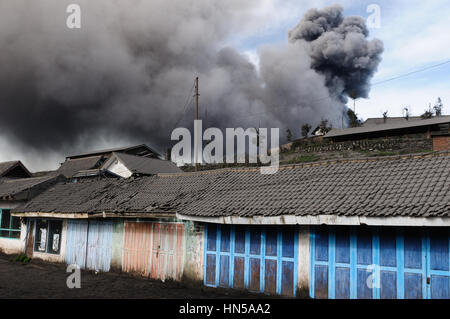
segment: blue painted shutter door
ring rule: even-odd
[[[237,226],[234,233],[235,234],[234,243],[234,258],[233,281],[233,288],[241,289],[245,288],[245,267],[246,261],[245,263],[246,246],[245,241],[246,243],[246,236],[245,227]]]
[[[93,270],[107,272],[110,268],[111,255],[112,241],[112,237],[113,227],[112,222],[105,222],[89,221],[88,238],[87,266],[87,268]]]
[[[429,244],[429,266],[430,288],[430,297],[433,299],[446,299],[450,298],[449,288],[450,290],[450,267],[449,246],[450,236],[448,228],[437,228],[430,231]]]
[[[245,288],[251,291],[294,296],[297,277],[296,265],[297,251],[297,233],[294,227],[263,227],[259,226],[251,227],[220,225],[208,225],[206,233],[205,263],[205,284],[211,286],[229,287],[241,289]]]
[[[328,272],[329,242],[329,237],[328,228],[324,227],[318,227],[315,232],[315,236],[313,238],[314,243],[313,254],[313,259],[314,263],[312,268],[314,272],[314,297],[320,299],[324,299],[328,298]]]
[[[205,251],[206,261],[205,266],[206,264],[205,271],[205,284],[211,286],[216,286],[216,257],[217,235],[217,225],[207,225],[206,230],[206,244]]]
[[[75,264],[84,269],[86,264],[85,260],[86,256],[87,232],[87,221],[83,221],[69,220],[68,224],[66,246],[65,260],[67,264]]]
[[[450,231],[448,227],[442,228],[435,227],[426,229],[411,227],[313,227],[311,235],[311,284],[310,295],[315,298],[348,298],[415,299],[429,298],[444,299],[450,298]],[[375,266],[372,270],[368,268],[369,264]]]

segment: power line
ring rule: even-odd
[[[191,88],[186,99],[186,100],[182,109],[183,109],[182,113],[179,119],[178,119],[173,127],[174,128],[176,128],[184,117],[188,108],[188,107],[192,101],[193,96],[192,93],[193,89],[195,85],[195,83],[194,83]]]
[[[450,59],[446,61],[441,63],[426,67],[425,68],[414,71],[400,75],[395,77],[377,82],[376,82],[371,85],[372,87],[377,85],[385,83],[391,81],[408,76],[418,73],[434,68],[450,63]]]

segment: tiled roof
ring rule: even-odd
[[[174,163],[170,161],[144,157],[136,156],[123,153],[113,153],[113,156],[117,157],[130,171],[134,173],[147,174],[151,175],[161,173],[176,173],[183,172]]]
[[[409,116],[408,120],[404,117],[387,117],[386,119],[386,123],[383,117],[379,118],[369,118],[365,120],[362,124],[363,127],[369,126],[387,124],[395,124],[404,123],[423,120],[423,118],[419,116]],[[443,118],[445,117],[450,118],[450,116],[440,116]]]
[[[25,212],[93,213],[98,212],[159,212],[164,211],[193,216],[215,217],[222,216],[240,216],[244,217],[292,215],[303,216],[310,215],[375,216],[450,217],[450,152],[380,158],[374,158],[339,160],[282,166],[277,174],[271,175],[261,175],[259,169],[244,168],[240,169],[225,169],[193,173],[163,174],[156,176],[120,180],[108,179],[59,184],[52,187],[16,211]]]
[[[19,167],[22,169],[24,176],[31,176],[32,175],[28,170],[21,162],[22,161],[9,161],[7,162],[0,162],[0,177],[2,177],[4,176],[13,170],[14,168]]]
[[[129,146],[123,147],[118,147],[106,149],[92,151],[75,155],[68,156],[65,158],[69,158],[73,159],[76,158],[80,158],[89,156],[102,155],[109,154],[113,152],[130,152],[130,151],[142,149],[146,155],[146,156],[150,156],[157,157],[161,155],[155,150],[149,147],[148,145],[144,144],[140,144],[138,145]]]
[[[76,159],[68,159],[63,163],[62,163],[60,167],[56,172],[56,174],[61,174],[68,178],[72,177],[77,173],[82,170],[88,170],[98,168],[100,162],[103,157],[101,156],[94,156]]]
[[[30,191],[39,188],[43,188],[49,185],[53,182],[56,182],[57,178],[56,176],[46,176],[42,177],[27,178],[11,179],[4,179],[0,180],[0,198],[9,197],[12,199],[17,195],[23,192]]]

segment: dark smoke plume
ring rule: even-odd
[[[301,125],[305,123],[316,124],[323,118],[340,127],[347,94],[355,94],[359,97],[367,97],[370,79],[380,61],[382,43],[377,40],[367,41],[368,32],[363,20],[357,17],[342,17],[342,7],[334,6],[319,10],[311,10],[289,34],[289,42],[283,45],[268,45],[259,50],[260,66],[253,65],[246,56],[224,45],[231,36],[244,30],[258,1],[221,1],[201,0],[171,1],[161,0],[147,1],[77,0],[82,9],[82,29],[72,31],[66,27],[66,7],[70,2],[58,0],[38,1],[16,0],[0,2],[0,66],[0,135],[26,156],[25,150],[66,155],[94,148],[105,142],[113,145],[145,142],[164,150],[169,144],[170,134],[183,111],[182,107],[195,76],[200,76],[201,114],[203,118],[207,108],[207,126],[228,127],[280,127],[281,136],[287,127],[299,134]],[[180,125],[192,125],[193,111],[191,106]]]
[[[326,77],[326,84],[332,96],[339,97],[341,101],[347,102],[346,96],[367,98],[369,91],[369,81],[374,74],[380,61],[383,50],[383,43],[377,39],[366,41],[369,32],[362,17],[344,17],[342,13],[343,7],[336,5],[327,7],[322,10],[313,9],[309,10],[298,24],[288,33],[289,41],[293,43],[303,40],[309,43],[308,52],[311,58],[311,66]]]

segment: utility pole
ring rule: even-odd
[[[195,82],[195,89],[196,107],[196,115],[195,119],[198,120],[199,118],[199,79],[200,78],[196,77]],[[197,139],[195,139],[194,144],[194,150],[195,156],[194,154],[195,160],[195,171],[198,171],[198,144]],[[200,132],[196,132],[197,134]]]

